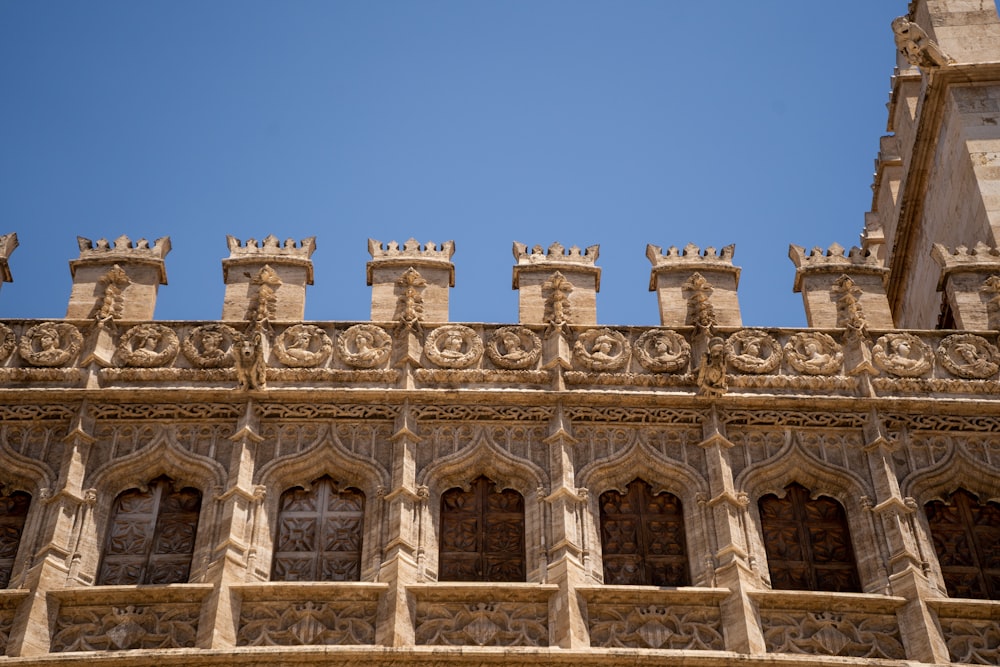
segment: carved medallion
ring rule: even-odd
[[[182,348],[186,357],[197,368],[204,369],[232,367],[234,360],[232,348],[235,341],[242,337],[231,327],[221,324],[208,324],[194,328],[183,343]]]
[[[392,340],[388,333],[380,327],[372,324],[359,324],[351,327],[336,337],[337,350],[339,355],[347,365],[356,368],[371,368],[381,365],[388,357],[391,351]]]
[[[44,322],[31,327],[21,338],[19,346],[19,352],[22,358],[32,366],[51,367],[65,366],[78,354],[82,346],[83,338],[76,327],[67,323]]]
[[[0,363],[4,362],[11,354],[16,346],[16,341],[15,336],[11,329],[5,325],[0,324]]]
[[[121,366],[144,368],[156,368],[168,365],[175,359],[180,347],[179,340],[175,332],[167,326],[153,323],[147,323],[134,326],[121,337],[117,349],[117,353]]]
[[[743,372],[757,374],[769,373],[778,368],[782,357],[782,351],[780,346],[771,335],[760,329],[743,329],[731,335],[725,343],[726,355],[733,367]]]
[[[641,335],[634,344],[634,352],[639,363],[648,370],[654,372],[676,372],[685,370],[690,362],[691,350],[690,346],[684,338],[675,331],[669,330],[650,329]]]
[[[931,369],[933,362],[933,352],[930,346],[913,334],[905,333],[890,333],[880,337],[872,350],[873,360],[878,367],[893,375],[904,377],[916,377],[924,374]]]
[[[843,362],[843,355],[840,345],[830,336],[821,332],[801,332],[791,336],[784,348],[786,357],[790,365],[798,372],[809,375],[833,375],[841,369]]]
[[[486,350],[487,355],[493,364],[502,369],[517,370],[528,368],[536,363],[541,353],[541,340],[535,333],[525,327],[513,326],[498,328],[487,343]]]
[[[630,359],[631,351],[627,339],[619,332],[604,328],[588,330],[580,334],[574,345],[574,356],[577,362],[586,369],[595,372],[616,371],[624,367]]]
[[[293,368],[315,367],[321,365],[331,356],[333,344],[329,336],[318,326],[303,324],[298,324],[287,328],[276,339],[274,349],[275,356],[286,366]]]
[[[973,379],[984,379],[996,374],[999,368],[997,348],[980,335],[966,334],[953,334],[945,338],[936,350],[936,355],[939,362],[949,373],[958,377]]]
[[[427,357],[436,365],[445,368],[459,369],[468,367],[479,361],[484,351],[484,347],[482,341],[473,329],[460,325],[446,325],[435,329],[428,334],[425,343],[424,350]]]

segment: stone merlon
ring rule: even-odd
[[[144,237],[133,243],[127,235],[123,235],[111,242],[102,238],[94,242],[84,237],[77,237],[80,253],[79,258],[70,262],[71,275],[75,277],[77,268],[86,265],[106,265],[113,264],[146,265],[159,267],[159,284],[167,284],[164,260],[171,249],[170,237],[157,238],[152,247]]]
[[[223,274],[225,282],[229,283],[228,268],[232,266],[248,263],[258,264],[262,263],[303,266],[307,270],[306,284],[313,285],[313,269],[311,257],[316,249],[315,237],[309,237],[300,241],[297,246],[294,239],[289,238],[282,243],[275,235],[268,235],[260,241],[250,238],[244,243],[231,235],[227,235],[227,244],[231,256],[223,261]]]
[[[841,245],[833,242],[825,252],[818,246],[809,251],[802,247],[793,244],[789,246],[789,257],[797,268],[793,291],[800,292],[802,288],[803,273],[848,273],[853,276],[859,273],[888,276],[888,270],[881,259],[874,253],[854,246],[848,251]]]
[[[945,245],[938,243],[933,244],[931,254],[942,270],[941,277],[938,284],[938,290],[943,290],[947,274],[954,272],[1000,273],[1000,250],[990,247],[984,243],[980,242],[971,249],[965,246],[959,246],[952,252]]]
[[[385,244],[377,240],[369,238],[368,243],[368,250],[373,260],[367,264],[367,282],[369,286],[373,285],[373,270],[376,266],[383,267],[403,266],[405,268],[412,266],[418,269],[422,267],[434,267],[447,268],[449,287],[454,287],[455,276],[454,267],[451,259],[455,251],[455,244],[453,240],[445,241],[439,245],[431,240],[422,245],[414,238],[407,240],[401,249],[396,241],[391,241]]]

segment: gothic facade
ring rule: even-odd
[[[860,248],[789,249],[809,325],[801,329],[743,327],[732,248],[646,248],[662,323],[657,328],[597,325],[598,248],[514,246],[513,286],[519,293],[518,322],[499,325],[449,321],[448,294],[455,281],[454,244],[369,242],[370,321],[304,322],[314,241],[229,239],[222,318],[211,322],[162,322],[152,316],[170,242],[81,239],[67,315],[58,321],[3,320],[0,325],[0,650],[10,665],[527,665],[881,665],[1000,664],[1000,185],[1000,21],[991,2],[916,0],[892,26],[900,56]],[[14,234],[0,237],[0,278],[9,281]]]

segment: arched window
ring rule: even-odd
[[[337,482],[325,475],[307,487],[295,487],[285,491],[280,499],[271,579],[279,581],[360,581],[365,495],[360,491],[351,487],[340,491]]]
[[[684,586],[690,583],[681,501],[675,496],[665,491],[654,495],[649,484],[639,478],[627,485],[627,492],[608,491],[600,495],[600,517],[605,583],[613,584],[669,586]]]
[[[510,490],[497,491],[495,483],[482,475],[472,483],[468,492],[458,488],[446,491],[441,498],[439,553],[439,579],[443,581],[525,581],[524,500],[520,493]]]
[[[9,583],[31,499],[27,493],[18,491],[10,494],[0,495],[0,588],[6,588]]]
[[[131,489],[122,493],[116,498],[107,537],[103,560],[96,583],[104,585],[164,584],[188,582],[200,510],[201,494],[198,490],[188,487],[178,490],[174,489],[173,481],[166,477],[161,477],[149,483],[148,490]]]
[[[974,495],[964,489],[959,489],[948,497],[947,502],[933,501],[926,504],[925,509],[931,534],[949,596],[1000,600],[1000,503],[992,502],[983,503]]]
[[[782,499],[772,494],[759,499],[759,507],[766,553],[773,588],[842,592],[860,592],[859,580],[845,513],[840,503],[827,497],[811,499],[809,490],[795,483],[785,486],[786,494]]]

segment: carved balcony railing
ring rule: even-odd
[[[376,613],[380,597],[387,587],[386,584],[368,583],[290,582],[239,585],[231,587],[240,600],[237,633],[237,646],[365,645],[375,645]]]
[[[25,590],[10,589],[12,590],[0,590],[0,655],[5,655],[6,653],[15,614],[20,603],[29,596],[29,592]]]
[[[58,652],[191,648],[195,646],[202,603],[212,590],[210,584],[180,584],[163,586],[104,586],[51,591],[47,594],[50,601],[54,601],[56,610],[51,639],[51,652]]]
[[[671,589],[643,586],[602,586],[576,589],[586,601],[587,621],[591,647],[697,651],[725,651],[723,628],[719,604],[730,592],[725,589],[696,587]]]
[[[896,613],[906,602],[905,598],[863,594],[796,591],[759,591],[750,594],[758,608],[766,648],[769,653],[798,654],[903,660],[906,656]]]
[[[417,645],[512,647],[518,646],[545,647],[550,645],[549,598],[559,590],[557,585],[518,583],[436,583],[408,586],[407,590],[415,597],[415,640]]]
[[[1000,601],[976,600],[965,600],[943,598],[928,600],[928,604],[937,614],[951,660],[957,663],[992,665],[1000,665]]]

